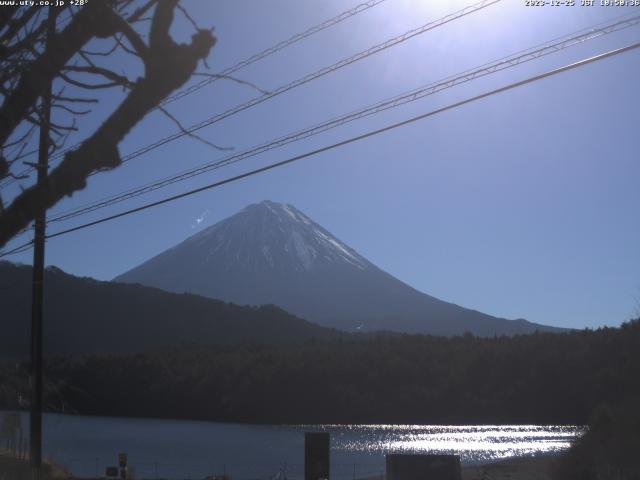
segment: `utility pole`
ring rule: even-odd
[[[42,480],[42,421],[43,387],[43,291],[46,208],[42,208],[35,217],[34,230],[34,244],[32,298],[31,347],[31,380],[32,392],[30,418],[30,459],[34,480]],[[37,185],[43,185],[47,182],[50,126],[51,98],[52,82],[50,81],[42,95],[39,138],[39,151],[37,167]],[[53,7],[49,7],[47,22],[47,34],[45,49],[50,47],[50,40],[55,31],[55,18]]]

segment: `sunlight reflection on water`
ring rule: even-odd
[[[370,425],[354,425],[352,426],[323,426],[333,431],[337,448],[355,452],[386,453],[391,452],[414,453],[451,453],[460,454],[463,462],[480,462],[518,456],[527,456],[558,453],[568,448],[572,440],[583,433],[583,428],[576,426],[495,425],[471,426]]]

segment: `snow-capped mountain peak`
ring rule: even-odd
[[[258,266],[276,269],[310,270],[332,264],[344,264],[353,268],[366,269],[369,264],[363,257],[339,240],[292,205],[266,200],[260,203],[247,206],[237,214],[207,228],[184,242],[191,249],[193,245],[204,247],[203,256],[203,263],[218,263],[222,260],[216,255],[223,255],[227,258],[232,258],[236,267],[239,262],[248,268]]]

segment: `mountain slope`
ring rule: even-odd
[[[54,267],[45,270],[44,333],[46,354],[62,354],[100,352],[135,352],[154,347],[196,343],[203,345],[246,343],[276,343],[297,342],[315,338],[333,338],[339,336],[337,332],[317,326],[293,316],[274,306],[243,307],[189,294],[176,294],[138,285],[119,284],[72,276]],[[0,261],[0,357],[28,355],[29,350],[29,337],[31,313],[31,268]]]
[[[119,282],[138,283],[176,292],[188,292],[241,304],[275,304],[296,315],[316,323],[346,330],[383,330],[444,335],[460,334],[469,331],[478,335],[513,334],[556,329],[520,320],[514,321],[498,318],[442,301],[418,291],[378,268],[291,205],[265,201],[247,207],[238,213],[208,228],[114,279]]]

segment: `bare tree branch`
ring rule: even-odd
[[[215,144],[190,131],[184,127],[178,119],[164,108],[160,106],[158,109],[166,116],[176,124],[181,131],[183,133],[187,136],[201,142],[219,151],[231,151],[235,149],[232,147],[223,147]]]
[[[204,72],[196,72],[193,76],[205,76],[211,78],[227,80],[237,83],[244,86],[248,86],[263,94],[268,94],[273,93],[267,90],[263,89],[255,84],[249,81],[243,80],[229,75],[219,74],[211,74]]]
[[[55,104],[56,105],[52,105],[52,108],[63,110],[73,115],[85,115],[90,114],[92,110],[89,109],[85,110],[76,110],[66,106],[65,105]]]
[[[131,129],[153,110],[170,94],[185,83],[195,71],[200,60],[206,58],[216,41],[211,31],[201,30],[194,34],[189,44],[176,44],[169,33],[177,0],[158,0],[150,30],[149,43],[141,57],[144,61],[145,75],[135,83],[123,101],[95,132],[76,149],[67,152],[62,161],[50,174],[45,181],[24,190],[0,216],[0,247],[31,222],[41,208],[49,208],[66,196],[84,188],[89,175],[97,171],[112,169],[121,164],[118,146]],[[79,32],[75,26],[75,35],[67,34],[66,39],[73,47],[56,44],[61,48],[66,48],[62,54],[45,53],[56,68],[41,66],[30,73],[32,77],[36,71],[52,77],[61,71],[74,51],[79,51],[92,33]],[[64,35],[78,20],[82,14],[86,22],[92,22],[93,28],[99,28],[99,35],[106,37],[114,35],[114,28],[123,33],[122,24],[129,26],[117,13],[109,9],[100,12],[102,22],[100,27],[95,26],[95,11],[84,7],[60,36]],[[29,101],[18,102],[14,101],[24,115],[6,120],[0,116],[0,144],[7,139],[2,137],[9,130],[13,131],[14,124],[23,119],[31,104]],[[101,2],[91,2],[87,5],[101,5]],[[6,102],[0,110],[0,114],[4,113]]]
[[[85,73],[96,74],[104,77],[112,81],[112,83],[124,86],[128,88],[132,88],[136,84],[125,76],[116,73],[108,69],[96,66],[73,66],[65,66],[62,71],[69,71]],[[67,80],[68,76],[66,76],[65,80]]]
[[[134,49],[133,51],[125,46],[120,39],[116,37],[116,39],[122,48],[129,53],[136,55],[145,60],[148,53],[148,48],[144,41],[140,36],[133,28],[130,24],[120,17],[116,19],[118,29],[131,44]]]
[[[98,100],[93,98],[70,97],[68,97],[57,95],[59,96],[53,95],[52,98],[57,101],[63,102],[78,103],[98,103]]]
[[[60,77],[66,82],[72,85],[85,89],[92,90],[105,89],[117,87],[121,87],[126,86],[119,82],[109,82],[97,84],[90,84],[77,80],[73,79],[64,73],[60,72]]]
[[[32,63],[30,67],[22,76],[15,89],[7,96],[0,109],[0,144],[4,144],[8,137],[33,107],[47,85],[60,71],[71,58],[75,54],[93,37],[111,36],[116,30],[112,17],[120,17],[108,8],[105,2],[98,1],[88,3],[74,18],[70,24],[61,32],[55,35],[50,40],[50,47],[38,58]]]
[[[127,22],[131,23],[135,22],[141,18],[151,7],[156,4],[157,0],[150,0],[146,2],[146,4],[139,8],[135,11],[127,18]]]
[[[114,35],[114,39],[117,45],[125,52],[138,58],[141,58],[141,55],[134,50],[130,49],[122,40],[120,35]],[[143,43],[141,39],[141,41],[144,46],[144,41]],[[145,52],[146,50],[146,45],[145,47]]]
[[[24,13],[20,16],[16,18],[12,18],[9,22],[8,27],[4,34],[0,35],[0,43],[4,43],[8,41],[12,38],[18,33],[20,29],[24,27],[38,11],[40,9],[32,8],[24,9],[23,10]]]
[[[184,16],[192,25],[196,31],[202,30],[201,29],[197,23],[183,6],[178,3],[177,7]]]

